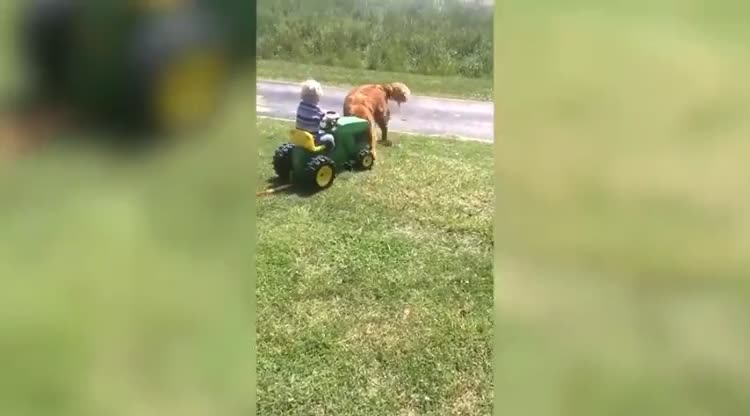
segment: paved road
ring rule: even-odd
[[[493,124],[494,104],[490,102],[455,100],[420,96],[415,95],[399,109],[396,104],[392,104],[392,116],[389,126],[392,131],[430,135],[447,135],[489,142],[494,140]],[[299,98],[299,84],[270,81],[257,81],[257,115],[294,120]],[[344,97],[349,90],[324,86],[324,96],[321,100],[321,107],[325,110],[332,110],[341,113]]]

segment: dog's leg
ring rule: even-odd
[[[384,112],[381,117],[376,117],[376,121],[381,131],[381,137],[380,141],[383,145],[390,146],[392,143],[388,139],[388,124],[390,116],[388,108]]]
[[[382,144],[386,146],[391,146],[392,142],[387,138],[388,133],[388,129],[387,125],[383,124],[385,125],[380,126],[382,136],[380,142]]]
[[[375,124],[376,124],[374,120],[370,119],[369,122],[369,133],[370,149],[374,160],[377,159],[377,155],[376,146],[377,137],[375,128]]]

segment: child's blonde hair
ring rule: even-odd
[[[309,79],[301,84],[300,98],[305,101],[311,101],[317,102],[323,94],[322,88],[319,82]]]

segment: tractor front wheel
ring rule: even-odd
[[[360,170],[370,170],[374,167],[375,159],[372,153],[369,149],[362,149],[359,153],[357,157],[356,163],[356,167]]]
[[[316,156],[308,162],[306,169],[306,177],[310,186],[316,190],[323,190],[329,188],[334,182],[336,175],[336,170],[335,165],[331,159],[325,156]]]
[[[286,143],[277,148],[273,157],[273,168],[276,174],[281,181],[285,182],[289,181],[292,168],[292,152],[294,148],[293,144]]]

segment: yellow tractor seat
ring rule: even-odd
[[[292,144],[299,146],[311,152],[316,153],[321,152],[327,148],[323,145],[316,145],[314,137],[311,133],[296,128],[289,131],[289,137]]]

